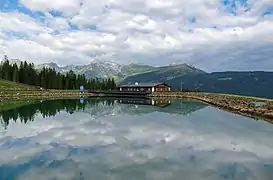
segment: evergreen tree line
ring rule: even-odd
[[[62,74],[54,69],[44,67],[41,71],[36,70],[33,63],[21,62],[19,66],[15,63],[10,63],[7,56],[4,57],[4,62],[0,64],[0,78],[11,81],[30,85],[37,86],[47,89],[78,89],[82,84],[86,89],[99,90],[108,90],[116,88],[116,84],[113,78],[103,79],[104,80],[92,79],[86,79],[85,75],[77,75],[71,70],[65,74]]]
[[[88,104],[88,108],[97,106],[102,103],[108,106],[113,106],[115,102],[115,100],[108,99],[104,100],[95,99],[91,100],[85,100],[82,102],[79,100],[72,100],[62,99],[60,100],[47,100],[42,102],[36,101],[38,102],[35,101],[31,104],[25,106],[21,106],[16,108],[4,111],[0,111],[0,119],[4,119],[3,120],[2,124],[6,129],[10,122],[12,120],[16,122],[17,120],[23,123],[26,123],[30,121],[34,121],[37,114],[37,113],[41,113],[45,119],[45,117],[50,117],[54,116],[64,110],[68,113],[72,114],[76,111],[81,111],[85,110],[85,108]]]

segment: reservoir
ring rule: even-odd
[[[273,180],[273,125],[261,120],[257,120],[221,110],[198,101],[188,100],[172,100],[130,99],[111,99],[91,98],[89,99],[71,99],[38,101],[34,100],[13,102],[0,102],[0,147],[0,180],[7,180],[127,180],[254,180]]]

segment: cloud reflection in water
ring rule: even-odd
[[[273,142],[272,138],[273,132],[273,126],[261,121],[257,121],[210,107],[197,102],[185,101],[182,108],[177,100],[164,108],[140,105],[136,108],[134,104],[106,103],[100,100],[96,105],[85,104],[83,109],[74,109],[72,115],[63,110],[53,116],[44,117],[40,112],[35,116],[33,121],[25,123],[10,121],[7,128],[0,131],[0,179],[25,179],[29,180],[38,179],[115,179],[206,179],[212,180],[227,179],[250,180],[254,179],[269,180],[273,179]]]

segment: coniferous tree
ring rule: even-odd
[[[111,83],[111,89],[114,89],[112,90],[116,89],[116,84],[114,78],[112,78]]]
[[[24,75],[23,77],[24,73],[24,69],[23,62],[20,63],[19,72],[19,83],[24,83]]]
[[[11,81],[42,87],[46,89],[78,89],[82,84],[86,89],[97,90],[106,90],[115,89],[116,85],[113,78],[104,79],[100,80],[98,78],[90,79],[86,79],[85,74],[77,75],[71,70],[67,73],[65,75],[58,72],[54,69],[44,67],[39,71],[36,70],[33,63],[21,62],[19,66],[15,63],[10,63],[7,56],[5,56],[4,61],[0,65],[0,78]]]
[[[13,64],[12,69],[12,81],[17,82],[19,82],[19,70],[17,64],[15,64],[17,63]]]
[[[10,77],[10,67],[9,60],[8,60],[4,61],[4,62],[2,66],[3,75],[3,79],[8,80],[12,79]]]

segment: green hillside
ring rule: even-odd
[[[24,84],[16,83],[14,82],[1,79],[0,80],[0,91],[9,90],[35,90],[39,89],[37,87]]]
[[[144,65],[132,64],[128,64],[130,65],[126,65],[122,67],[121,72],[124,77],[128,76],[142,73],[152,71],[154,71],[156,68],[152,66]]]
[[[173,65],[160,67],[156,67],[150,70],[149,72],[139,73],[135,75],[127,77],[122,81],[119,83],[124,84],[132,84],[136,82],[166,82],[172,79],[174,79],[178,77],[188,75],[192,76],[195,75],[206,74],[206,72],[186,64],[182,64],[178,65]]]
[[[179,74],[181,75],[176,74],[172,75],[170,72],[158,74],[156,73],[147,73],[131,76],[124,79],[120,84],[128,84],[134,82],[159,82],[157,81],[165,82],[171,85],[173,90],[180,90],[182,82],[182,88],[197,89],[204,92],[224,93],[231,94],[235,94],[239,95],[260,97],[267,98],[273,98],[273,72],[267,72],[258,71],[254,72],[223,72],[205,73],[201,73],[193,75],[189,73]]]

